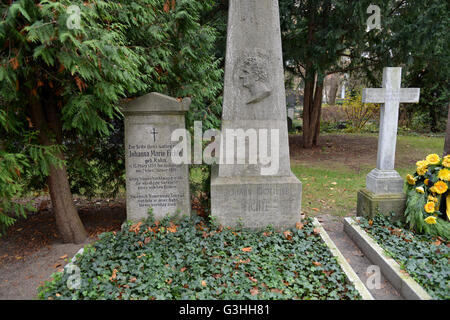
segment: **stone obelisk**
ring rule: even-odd
[[[301,182],[291,173],[290,164],[281,38],[278,0],[230,0],[227,41],[220,161],[213,169],[211,184],[211,196],[212,214],[221,224],[232,226],[239,224],[249,228],[262,228],[269,225],[279,228],[292,227],[300,220],[302,188]]]

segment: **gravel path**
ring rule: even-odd
[[[0,300],[32,300],[37,298],[38,288],[44,281],[50,278],[51,274],[64,267],[68,263],[64,260],[70,260],[76,253],[79,249],[93,239],[89,239],[86,243],[77,245],[73,244],[67,244],[57,243],[42,249],[31,255],[14,262],[8,263],[0,266]]]

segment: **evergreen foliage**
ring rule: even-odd
[[[44,187],[49,165],[67,166],[73,191],[92,196],[100,190],[110,194],[115,194],[123,183],[124,164],[122,105],[127,99],[153,91],[177,97],[191,96],[193,101],[188,118],[189,125],[196,119],[204,119],[204,127],[217,127],[220,119],[222,72],[213,54],[216,32],[214,28],[199,23],[201,15],[210,9],[212,1],[179,0],[75,1],[21,0],[0,5],[0,87],[0,160],[4,169],[0,173],[0,186],[2,201],[0,212],[3,221],[9,225],[14,221],[4,215],[11,210],[10,200],[31,189]],[[37,122],[31,113],[33,101],[43,106],[47,120],[44,125],[53,142],[43,145]],[[67,9],[75,5],[80,9],[79,28],[74,28],[67,22],[76,21],[73,11]],[[64,152],[66,158],[56,157],[55,149]],[[17,209],[15,214],[21,214],[23,209]]]

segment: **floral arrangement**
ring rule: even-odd
[[[447,221],[450,220],[450,155],[445,156],[442,160],[437,154],[430,154],[423,160],[416,163],[417,168],[414,174],[408,174],[406,178],[407,182],[407,201],[405,213],[407,223],[411,229],[417,232],[436,236],[440,236],[449,239],[450,235],[450,223]]]

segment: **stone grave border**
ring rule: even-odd
[[[384,276],[401,295],[404,299],[411,300],[432,300],[432,298],[412,277],[402,270],[399,264],[392,258],[388,254],[380,245],[373,240],[369,234],[358,225],[356,220],[350,217],[344,218],[344,232],[352,239],[371,262],[379,266],[381,271]]]
[[[347,278],[347,282],[353,285],[360,294],[363,300],[375,300],[372,295],[358,276],[345,258],[331,239],[323,227],[317,219],[318,218],[313,218],[313,224],[319,231],[321,237],[323,241],[324,241],[334,257],[336,258],[338,263],[341,267],[345,274]]]

